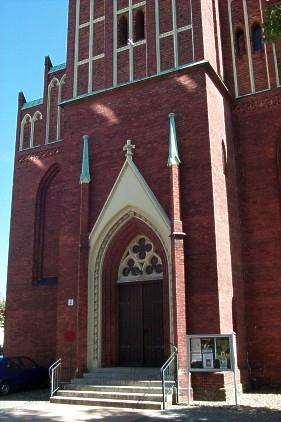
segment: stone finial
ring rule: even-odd
[[[91,181],[89,167],[89,162],[88,143],[89,137],[88,135],[84,135],[83,138],[83,143],[84,141],[83,147],[83,151],[82,168],[80,178],[80,184],[84,183],[88,183]]]
[[[133,145],[131,140],[127,140],[127,141],[123,148],[123,151],[126,151],[125,155],[127,159],[128,159],[132,160],[133,152],[134,148],[135,150],[135,146],[134,143]]]
[[[170,112],[169,117],[169,152],[167,166],[177,165],[177,166],[181,163],[178,152],[177,139],[176,131],[175,118],[175,114]]]

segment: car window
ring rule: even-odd
[[[6,365],[6,368],[11,369],[20,368],[20,362],[18,358],[9,358]]]
[[[21,358],[22,366],[22,367],[27,368],[37,368],[37,364],[33,361],[31,359],[27,358],[23,357],[25,358]]]

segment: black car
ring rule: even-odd
[[[9,394],[10,391],[26,387],[47,387],[49,384],[49,379],[48,368],[43,367],[39,366],[36,362],[31,359],[27,357],[21,356],[0,356],[0,394],[5,395]]]

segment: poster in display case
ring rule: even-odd
[[[236,342],[235,333],[230,334],[221,334],[199,335],[188,335],[187,338],[188,362],[189,384],[191,386],[191,372],[208,372],[233,371],[233,376],[235,395],[235,402],[238,407],[238,398],[236,374]],[[190,387],[188,390],[188,403],[190,403]]]
[[[232,335],[210,335],[206,336],[194,335],[190,335],[188,338],[189,362],[189,371],[233,371],[233,342]]]

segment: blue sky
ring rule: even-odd
[[[17,97],[19,91],[23,91],[27,101],[42,97],[43,87],[44,56],[49,55],[54,66],[66,61],[67,16],[68,8],[68,0],[10,0],[8,1],[0,1],[0,55],[1,59],[0,74],[1,107],[0,120],[0,173],[1,177],[0,186],[0,298],[5,296],[10,217],[11,196],[12,186],[14,151],[17,111]]]

